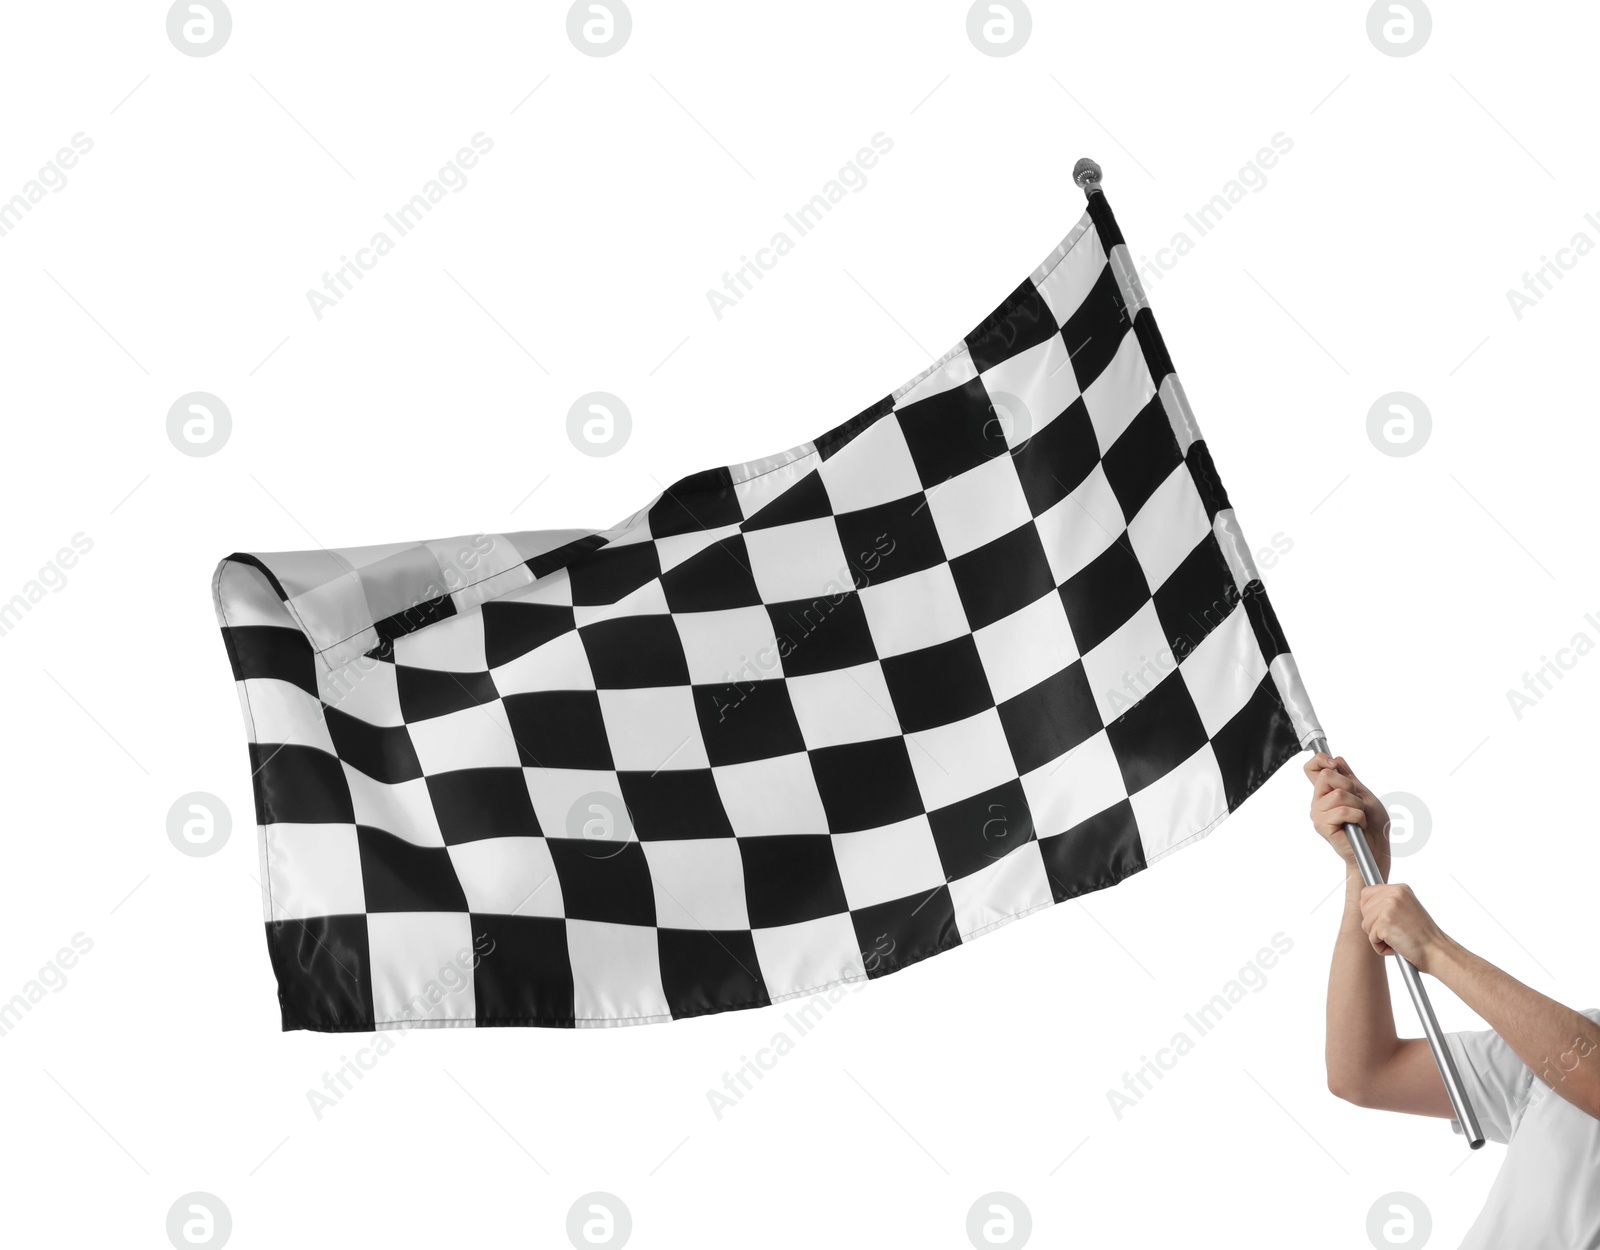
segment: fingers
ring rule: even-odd
[[[1350,812],[1354,814],[1341,817],[1340,823],[1346,820],[1359,824],[1365,824],[1365,811],[1358,797],[1347,789],[1333,789],[1314,797],[1312,804],[1313,814],[1332,814],[1335,810]]]
[[[1378,886],[1364,888],[1361,894],[1361,926],[1373,950],[1384,958],[1393,953],[1393,948],[1385,939],[1389,929],[1389,914],[1393,896],[1385,892],[1399,887]]]
[[[1334,761],[1334,766],[1343,777],[1348,787],[1364,798],[1372,797],[1368,789],[1355,774],[1343,757],[1337,757]]]
[[[1325,752],[1317,752],[1303,767],[1307,777],[1315,782],[1325,772],[1336,776],[1343,770],[1348,776],[1348,771],[1341,758],[1337,759]]]
[[[1354,793],[1357,789],[1349,778],[1330,767],[1318,771],[1314,774],[1307,773],[1313,785],[1313,794],[1316,798],[1336,788]]]
[[[1347,789],[1329,789],[1316,795],[1311,803],[1311,818],[1315,827],[1327,837],[1339,831],[1347,823],[1366,828],[1366,813],[1358,797]]]
[[[1363,928],[1373,939],[1385,937],[1395,924],[1409,921],[1427,920],[1427,915],[1409,885],[1398,883],[1364,886],[1360,892],[1359,901]]]
[[[1314,828],[1348,859],[1353,850],[1342,836],[1345,825],[1354,825],[1365,830],[1368,824],[1367,807],[1372,797],[1350,771],[1344,759],[1318,751],[1304,766],[1304,771],[1314,787],[1310,815]]]

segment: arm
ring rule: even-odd
[[[1528,1068],[1558,1094],[1591,1116],[1600,1117],[1600,1024],[1534,990],[1458,944],[1441,931],[1407,886],[1388,885],[1363,889],[1360,896],[1361,925],[1374,952],[1381,956],[1393,950],[1410,959],[1420,970],[1438,978],[1488,1023]]]
[[[1344,905],[1330,969],[1326,1026],[1326,1064],[1329,1090],[1334,1094],[1357,1105],[1448,1118],[1453,1114],[1446,1091],[1425,1040],[1397,1037],[1383,956],[1375,950],[1364,931],[1361,905],[1364,882],[1342,827],[1346,821],[1362,827],[1384,877],[1389,871],[1388,816],[1381,803],[1353,774],[1344,760],[1318,753],[1304,768],[1313,785],[1311,816],[1314,826],[1340,856],[1345,868]]]

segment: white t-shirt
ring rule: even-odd
[[[1486,1138],[1509,1147],[1483,1209],[1461,1244],[1461,1250],[1582,1250],[1600,1249],[1600,1122],[1566,1100],[1530,1071],[1495,1031],[1448,1033],[1447,1040]],[[1600,1025],[1600,1009],[1582,1013]],[[1600,1063],[1600,1051],[1581,1062]]]

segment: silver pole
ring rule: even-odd
[[[1395,952],[1401,974],[1420,1020],[1455,1114],[1472,1149],[1482,1148],[1485,1139],[1439,1025],[1418,969],[1409,961]],[[1344,831],[1355,856],[1363,881],[1369,886],[1383,884],[1384,880],[1361,827],[1352,823],[1345,823]],[[1314,752],[1329,753],[1326,738],[1316,738],[1310,745]]]
[[[1419,971],[1411,962],[1396,954],[1404,981],[1421,1022],[1434,1059],[1441,1075],[1457,1120],[1472,1149],[1480,1148],[1484,1143],[1484,1137],[1438,1023]],[[1369,886],[1385,883],[1361,828],[1354,824],[1345,824],[1344,829],[1357,861],[1364,882]],[[1101,192],[1102,169],[1093,159],[1085,157],[1076,162],[1072,178],[1088,198]],[[1318,737],[1311,744],[1313,751],[1324,752],[1328,750],[1325,738]]]

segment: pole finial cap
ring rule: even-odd
[[[1099,192],[1102,173],[1101,167],[1093,159],[1085,157],[1078,160],[1073,169],[1073,181],[1084,190],[1086,196]]]

